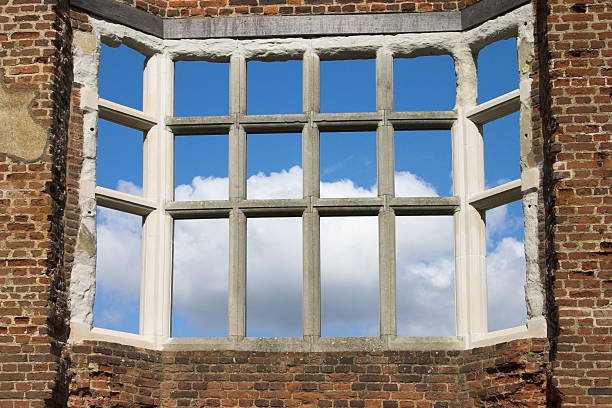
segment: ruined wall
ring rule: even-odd
[[[53,0],[0,0],[0,245],[0,407],[45,406],[331,406],[369,407],[542,406],[612,406],[612,232],[612,201],[610,193],[612,131],[612,6],[608,1],[533,0],[536,13],[536,59],[533,64],[533,150],[543,169],[539,224],[541,280],[547,285],[550,341],[523,340],[466,351],[358,353],[159,352],[100,342],[68,346],[66,291],[78,229],[78,184],[83,153],[79,84],[72,83],[71,64],[72,31],[90,31],[86,15],[72,9],[70,22],[66,19],[67,3]],[[304,14],[348,12],[458,10],[470,3],[462,1],[419,1],[221,0],[192,1],[138,0],[124,2],[163,17],[215,15]]]
[[[610,182],[612,175],[612,34],[612,3],[603,0],[584,2],[548,1],[550,13],[540,24],[549,37],[540,45],[548,58],[549,70],[541,82],[542,97],[550,101],[550,109],[544,116],[547,151],[545,182],[548,193],[548,255],[550,320],[552,324],[552,364],[550,400],[574,407],[599,406],[612,406],[612,201],[610,193]]]
[[[0,406],[14,407],[64,406],[66,398],[65,361],[60,356],[68,334],[67,322],[68,314],[66,289],[63,270],[66,149],[69,112],[69,89],[72,82],[71,39],[67,1],[5,0],[0,3],[0,301]]]
[[[156,352],[99,342],[72,347],[74,380],[71,385],[69,406],[98,406],[197,406],[285,407],[300,406],[337,407],[433,407],[437,408],[495,406],[545,406],[545,375],[542,367],[547,351],[547,340],[520,340],[497,346],[464,351],[397,352],[291,353],[261,352]]]

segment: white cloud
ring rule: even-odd
[[[377,217],[372,217],[322,218],[321,225],[322,310],[323,334],[335,336],[378,335],[379,304]],[[397,272],[398,326],[399,335],[454,335],[454,298],[453,217],[397,217]],[[301,336],[302,241],[301,218],[248,219],[247,319],[249,336]],[[175,224],[174,334],[178,336],[226,336],[227,326],[228,220],[179,220]],[[140,224],[128,215],[101,209],[98,230],[99,250],[98,277],[99,287],[137,297],[140,273],[128,272],[140,270]],[[506,238],[489,255],[490,298],[505,293],[516,293],[525,274],[521,242]],[[249,198],[297,197],[301,195],[302,171],[297,167],[268,175],[258,174],[248,178]],[[190,184],[176,187],[177,200],[227,199],[228,178],[196,178]],[[436,196],[436,191],[432,186],[407,171],[396,174],[396,191],[403,196]],[[368,189],[355,186],[350,179],[321,184],[321,191],[331,196],[369,196],[376,193],[376,185]],[[513,306],[508,309],[492,305],[490,316],[507,309],[500,325],[525,317],[523,295],[513,298]],[[503,225],[507,216],[499,214],[489,216],[489,225]],[[131,191],[135,186],[124,183],[121,188]]]
[[[525,324],[526,312],[524,287],[526,278],[524,247],[523,243],[508,237],[502,239],[494,250],[489,252],[487,259],[487,273],[489,314],[489,330],[493,331]]]

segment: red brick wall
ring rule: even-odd
[[[609,191],[612,175],[612,4],[606,0],[574,1],[548,0],[549,13],[540,23],[542,31],[546,30],[547,38],[541,43],[549,67],[540,89],[550,104],[545,120],[547,153],[546,165],[549,216],[548,229],[549,248],[550,318],[553,330],[551,387],[549,399],[563,406],[581,407],[592,406],[612,406],[612,196]]]
[[[64,179],[69,105],[68,95],[72,78],[72,68],[70,54],[71,32],[67,17],[67,2],[31,0],[0,0],[0,81],[3,103],[12,104],[24,94],[28,99],[24,117],[15,117],[14,121],[31,121],[34,126],[43,126],[47,145],[37,153],[38,158],[25,160],[14,155],[11,149],[0,153],[0,407],[65,406],[67,385],[64,374],[66,366],[61,354],[67,334],[67,321],[68,313],[63,265],[63,226],[65,191]],[[1,132],[9,132],[4,123]]]
[[[66,20],[66,3],[53,0],[0,0],[0,76],[3,95],[19,92],[32,92],[32,101],[27,116],[48,129],[49,141],[41,157],[29,162],[0,153],[0,407],[53,406],[239,406],[458,407],[501,406],[612,406],[612,196],[609,189],[612,172],[612,6],[608,0],[535,0],[537,60],[533,63],[534,151],[543,165],[543,177],[539,234],[542,280],[546,283],[551,341],[525,340],[462,352],[314,353],[309,354],[220,352],[178,353],[149,351],[105,343],[66,346],[68,308],[66,298],[75,240],[78,233],[78,182],[82,157],[82,126],[78,84],[72,84],[70,58],[71,30],[89,30],[83,14],[73,12],[71,25]],[[131,5],[164,17],[208,15],[332,13],[343,12],[458,10],[470,1],[428,1],[208,0],[202,1],[122,0]],[[70,117],[70,134],[67,138],[67,118]]]
[[[72,347],[72,368],[74,375],[70,390],[69,406],[156,406],[173,407],[177,406],[284,407],[304,406],[323,407],[367,407],[386,408],[409,407],[435,408],[497,406],[544,406],[546,382],[542,365],[547,351],[547,340],[522,340],[496,346],[466,351],[303,353],[249,352],[154,352],[106,343],[90,343]]]

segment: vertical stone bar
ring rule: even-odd
[[[303,214],[302,226],[303,230],[303,305],[302,309],[303,313],[303,336],[312,338],[321,337],[321,287],[320,264],[320,218],[316,209],[306,209]]]
[[[469,197],[484,190],[484,174],[483,141],[481,131],[473,122],[466,118],[465,113],[476,105],[477,89],[476,65],[472,51],[467,47],[455,50],[454,56],[457,81],[457,103],[458,119],[452,129],[453,151],[453,193],[460,198],[460,209],[455,215],[455,229],[456,233],[455,246],[456,314],[457,335],[466,340],[466,346],[470,346],[470,342],[487,331],[487,303],[485,223],[479,212],[469,204]]]
[[[320,61],[318,55],[309,50],[304,56],[303,63],[303,111],[309,116],[310,120],[303,130],[302,152],[303,170],[303,197],[309,204],[308,208],[304,211],[302,224],[303,232],[303,304],[302,308],[303,316],[303,337],[308,338],[316,338],[321,336],[321,288],[320,265],[320,218],[318,212],[312,206],[312,199],[320,197],[320,136],[318,128],[312,121],[313,114],[320,111]]]
[[[140,333],[158,344],[171,334],[172,260],[173,220],[165,211],[165,204],[173,200],[174,174],[174,143],[173,134],[165,127],[166,116],[173,116],[174,96],[174,63],[168,56],[158,54],[148,59],[144,70],[143,103],[143,110],[157,118],[158,123],[145,136],[143,150],[144,154],[143,189],[144,197],[156,203],[157,209],[146,217],[143,224],[143,271],[141,287]]]
[[[246,335],[246,236],[247,220],[245,214],[236,206],[240,201],[246,199],[246,132],[240,125],[240,116],[246,113],[246,61],[243,55],[235,54],[230,57],[230,115],[234,116],[234,125],[230,128],[229,141],[229,198],[235,207],[230,211],[229,226],[229,268],[228,291],[228,337],[236,339],[240,339]]]
[[[395,229],[395,212],[391,209],[382,209],[379,213],[379,278],[380,306],[380,336],[397,336],[396,290],[396,252]]]
[[[394,129],[392,125],[382,123],[377,127],[377,163],[378,195],[380,197],[394,197]]]
[[[247,219],[243,212],[237,209],[230,211],[229,226],[230,229],[229,234],[230,243],[229,248],[229,271],[228,294],[228,337],[236,339],[243,338],[246,334],[246,237]]]
[[[376,101],[377,111],[383,114],[383,120],[377,128],[377,164],[378,196],[384,198],[385,205],[379,212],[379,292],[380,326],[380,336],[397,336],[396,289],[396,254],[395,231],[395,215],[392,209],[388,207],[388,202],[394,195],[394,128],[386,121],[387,114],[393,111],[393,55],[389,50],[382,48],[377,51],[376,64]]]
[[[376,103],[377,111],[392,111],[394,102],[393,95],[393,56],[390,50],[381,47],[377,52],[376,59]]]
[[[304,54],[303,61],[303,113],[320,112],[320,59],[318,55],[311,50],[309,50]]]
[[[230,58],[230,64],[229,103],[230,104],[229,109],[230,115],[241,114],[245,114],[247,109],[246,102],[246,90],[247,82],[246,60],[244,56],[240,54],[233,54]]]

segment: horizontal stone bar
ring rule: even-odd
[[[156,119],[151,115],[135,109],[128,107],[100,98],[98,101],[98,106],[99,118],[128,127],[138,130],[147,131],[157,124]]]
[[[155,204],[141,197],[98,186],[97,185],[95,195],[97,205],[103,207],[142,216],[146,216],[156,209]]]
[[[456,111],[416,111],[414,112],[392,112],[387,115],[387,118],[393,126],[395,130],[450,130],[457,117]]]
[[[296,37],[328,36],[370,34],[392,34],[455,31],[461,31],[461,17],[460,12],[437,12],[433,13],[402,13],[366,15],[362,14],[285,16],[250,17],[182,19],[165,19],[164,24],[164,38],[168,39],[245,38]]]
[[[495,120],[515,112],[518,112],[520,108],[520,97],[519,90],[517,89],[481,104],[468,112],[466,116],[476,124],[484,124]]]
[[[403,216],[443,215],[452,215],[459,209],[460,201],[458,197],[396,197],[390,199],[390,206],[394,211],[396,215]]]
[[[166,124],[175,135],[205,135],[224,134],[229,133],[229,129],[234,123],[234,119],[229,116],[204,116],[200,117],[167,117]]]
[[[113,22],[127,26],[163,39],[250,38],[293,37],[311,37],[357,35],[441,32],[455,32],[467,30],[530,2],[528,0],[482,0],[460,11],[409,13],[322,15],[282,16],[216,18],[178,18],[164,19],[134,7],[111,0],[70,0],[71,6]]]
[[[282,115],[249,115],[240,117],[240,123],[248,133],[271,133],[294,132],[301,132],[304,126],[308,121],[307,116],[303,114],[286,114]]]
[[[474,195],[469,200],[470,204],[480,211],[488,210],[522,199],[521,183],[521,179],[509,182]]]
[[[228,200],[213,200],[209,201],[177,201],[167,204],[166,208],[166,212],[171,215],[175,219],[196,219],[219,218],[228,218],[230,212],[233,207],[232,203]]]

